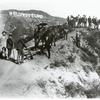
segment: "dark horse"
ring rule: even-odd
[[[55,27],[53,26],[48,27],[43,29],[42,28],[40,32],[40,30],[36,31],[34,35],[35,43],[35,47],[39,47],[38,46],[40,42],[41,42],[43,46],[45,42],[47,37],[53,38],[52,39],[52,44],[54,41],[54,46],[55,44],[55,32],[56,34]]]
[[[36,33],[34,35],[35,44],[35,48],[39,48],[41,50],[42,54],[45,48],[48,52],[48,58],[50,58],[50,49],[53,44],[54,44],[54,47],[56,45],[55,40],[56,42],[56,38],[57,30],[55,26],[51,26],[41,29],[41,31],[39,30],[40,31],[36,30],[38,31],[35,30]],[[42,45],[41,46],[38,44],[42,43]]]
[[[38,48],[40,42],[41,44],[42,42],[42,46],[45,45],[45,42],[48,37],[52,46],[53,45],[56,46],[56,42],[58,39],[65,38],[67,39],[67,35],[69,31],[69,29],[67,29],[63,26],[65,25],[55,25],[57,26],[53,26],[43,27],[43,28],[38,30],[37,28],[35,31],[34,37],[35,43],[35,47]]]

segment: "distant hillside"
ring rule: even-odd
[[[9,10],[4,10],[2,11],[3,21],[5,24],[4,29],[9,32],[12,32],[13,28],[15,27],[17,28],[13,33],[13,34],[16,40],[20,35],[26,34],[27,35],[33,35],[34,33],[34,29],[36,26],[38,24],[42,22],[44,22],[48,23],[49,26],[53,25],[57,25],[62,24],[66,22],[66,19],[58,17],[56,17],[52,16],[45,12],[38,10],[16,10],[13,9]]]
[[[34,26],[37,22],[37,24],[41,22],[48,22],[49,25],[55,25],[62,24],[66,22],[66,19],[58,17],[56,17],[52,16],[45,12],[38,10],[3,10],[2,13],[5,19],[8,20],[5,18],[8,18],[8,16],[11,17],[15,17],[20,20],[21,20],[23,19],[21,18],[26,19],[27,22],[30,22],[34,24]]]

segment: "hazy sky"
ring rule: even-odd
[[[76,15],[80,14],[81,15],[85,14],[89,16],[89,15],[92,16],[96,16],[100,18],[100,0],[0,0],[0,9],[4,10],[5,9],[15,9],[26,10],[33,9],[42,10],[52,15],[62,17],[66,17],[68,15]]]

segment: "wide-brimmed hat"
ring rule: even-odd
[[[5,31],[2,32],[3,36],[4,35],[8,33]]]

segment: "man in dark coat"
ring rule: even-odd
[[[46,41],[45,42],[45,47],[47,50],[48,54],[48,58],[50,58],[51,54],[50,55],[51,44],[52,40],[51,39],[47,37]]]
[[[23,63],[24,59],[24,50],[23,52],[24,46],[26,49],[26,46],[24,42],[24,38],[20,38],[17,43],[17,49],[18,53],[17,62],[20,63],[18,64]]]
[[[7,38],[6,47],[8,50],[8,54],[7,59],[9,59],[10,58],[13,47],[13,43],[12,36],[10,33],[8,40]]]
[[[88,27],[91,28],[91,26],[92,20],[90,16],[89,15],[88,22]]]
[[[76,35],[76,46],[79,47],[80,47],[80,34],[77,30]]]

